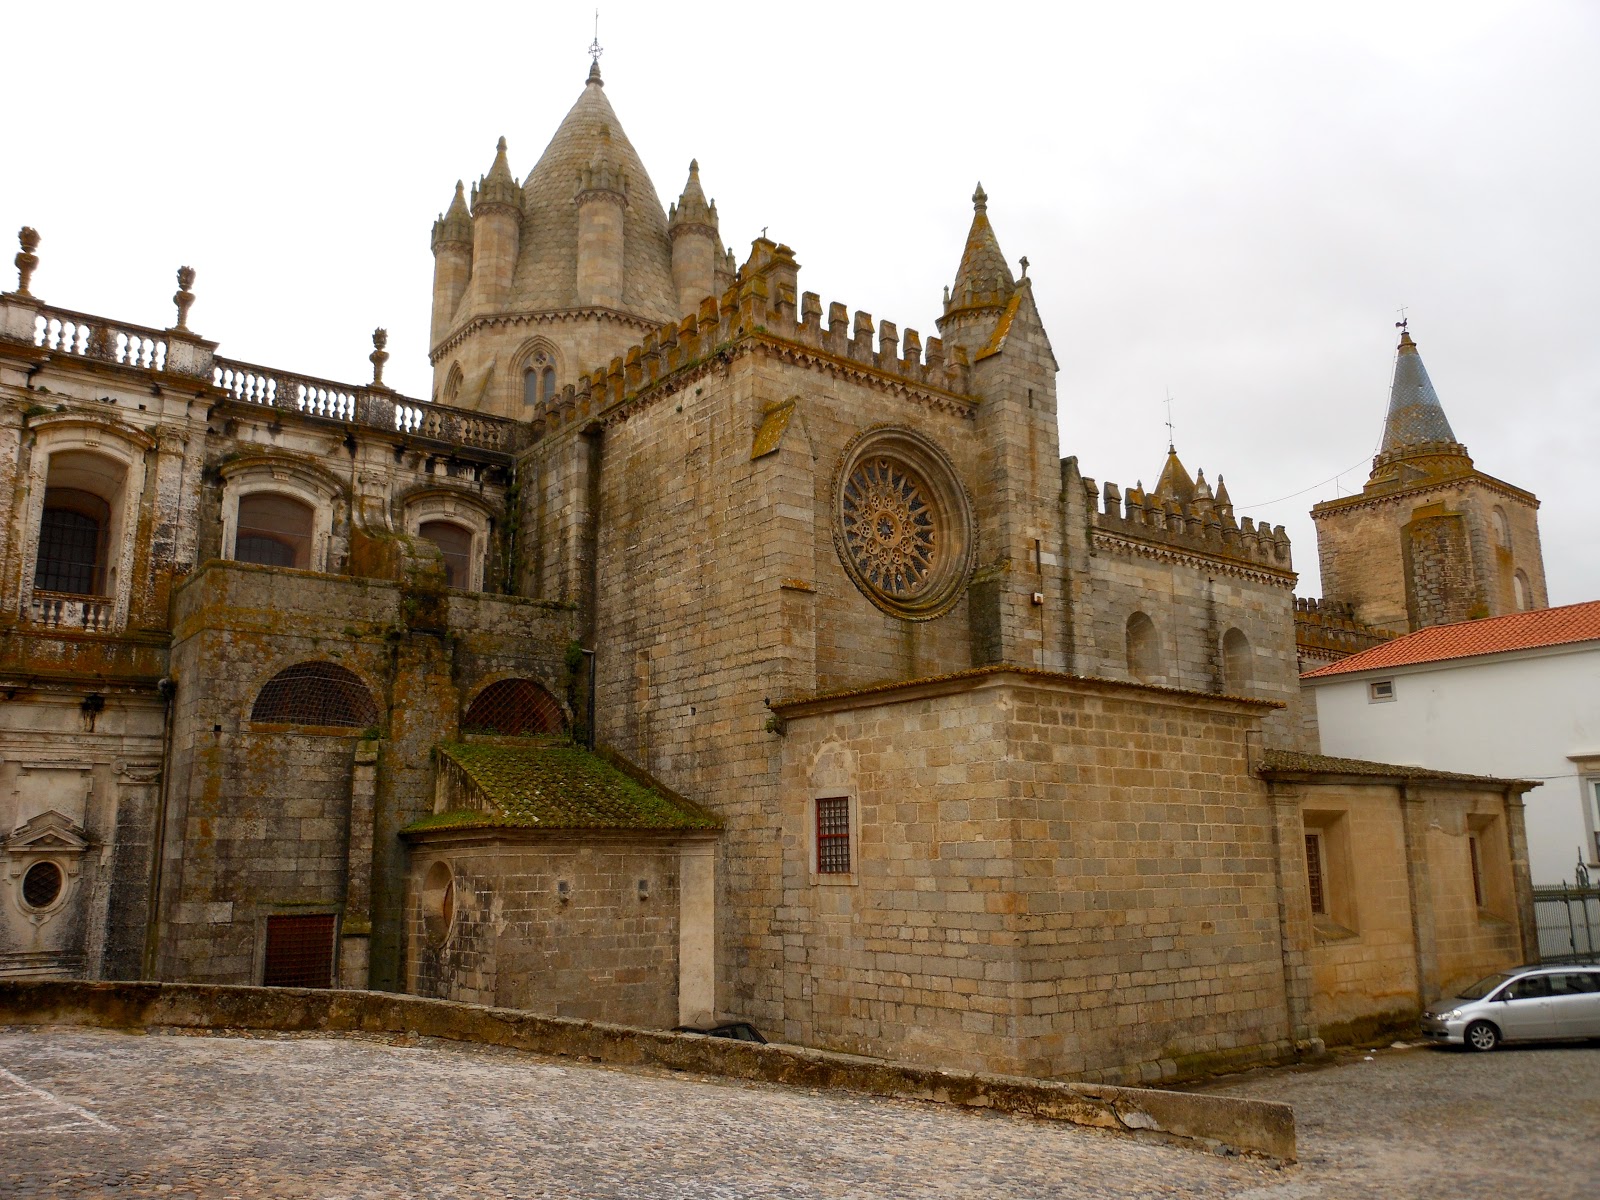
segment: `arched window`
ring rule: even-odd
[[[308,570],[311,566],[314,521],[315,515],[310,505],[282,493],[254,492],[239,498],[234,557],[235,561]]]
[[[556,374],[552,359],[546,351],[541,350],[535,352],[528,361],[523,377],[523,400],[525,405],[532,406],[548,403],[554,397],[556,389]]]
[[[565,727],[565,717],[560,705],[544,687],[534,680],[525,678],[511,678],[498,681],[485,688],[472,702],[462,722],[462,732],[479,732],[513,736],[557,732]]]
[[[1224,690],[1230,694],[1243,695],[1248,694],[1253,682],[1253,649],[1246,635],[1235,627],[1227,631],[1222,640],[1222,652],[1224,683]]]
[[[251,711],[251,721],[341,728],[361,730],[378,724],[378,712],[367,685],[353,671],[325,660],[293,664],[272,677],[260,690]]]
[[[451,521],[432,520],[421,523],[418,529],[419,535],[439,548],[444,559],[447,586],[457,589],[471,588],[473,533],[471,529]]]
[[[1527,575],[1519,569],[1514,572],[1513,579],[1514,603],[1517,611],[1528,611],[1532,606],[1532,599],[1531,588]]]
[[[1136,612],[1130,616],[1126,626],[1126,650],[1128,671],[1134,678],[1144,682],[1159,681],[1162,676],[1157,631],[1151,618],[1143,612]]]
[[[464,380],[463,373],[458,363],[452,363],[447,375],[439,397],[441,403],[447,405],[453,405],[457,402]]]
[[[63,451],[50,456],[41,515],[33,588],[37,591],[83,596],[106,596],[109,592],[109,543],[116,509],[120,508],[126,477],[126,467],[108,458],[88,451]]]
[[[1491,511],[1492,523],[1496,545],[1509,549],[1511,545],[1511,538],[1508,519],[1503,508],[1497,506]]]

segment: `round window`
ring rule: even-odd
[[[855,585],[880,608],[911,620],[940,616],[958,600],[972,568],[973,524],[968,497],[946,456],[931,442],[910,430],[881,428],[860,435],[845,451],[835,485],[835,539],[840,559]]]
[[[64,881],[63,873],[57,864],[47,861],[39,861],[30,866],[23,876],[22,885],[22,900],[28,908],[38,910],[50,907],[60,896]]]

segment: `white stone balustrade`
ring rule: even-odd
[[[33,623],[54,629],[74,629],[98,633],[111,631],[114,622],[115,602],[109,598],[34,590],[30,602],[30,615]]]

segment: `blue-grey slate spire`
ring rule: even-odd
[[[1455,437],[1415,345],[1408,332],[1403,330],[1398,350],[1389,405],[1380,453],[1386,453],[1425,443],[1455,443]]]

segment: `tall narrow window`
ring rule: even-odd
[[[452,588],[466,589],[471,587],[472,575],[472,531],[460,525],[447,521],[426,521],[417,528],[420,536],[438,547],[444,559],[447,585]]]
[[[556,380],[554,368],[546,365],[541,372],[541,392],[542,400],[547,403],[554,399],[556,388]]]
[[[1235,695],[1244,695],[1248,693],[1253,683],[1252,661],[1253,653],[1249,640],[1243,632],[1235,628],[1227,631],[1222,642],[1223,671],[1226,691]]]
[[[1317,915],[1327,915],[1327,901],[1325,888],[1321,836],[1315,833],[1308,833],[1304,836],[1311,911]]]
[[[1513,580],[1514,603],[1517,611],[1527,611],[1532,607],[1531,590],[1527,576],[1521,569],[1514,571]]]
[[[818,798],[816,805],[817,837],[817,870],[818,874],[849,873],[851,869],[851,853],[848,797]]]
[[[535,406],[539,401],[539,371],[535,368],[531,367],[524,372],[523,383],[523,401],[526,406]]]
[[[307,569],[311,566],[314,514],[309,506],[291,497],[277,493],[263,492],[244,496],[239,501],[234,557],[236,561],[271,566]]]
[[[1480,908],[1484,908],[1484,894],[1479,839],[1476,835],[1468,835],[1468,844],[1475,905]]]

